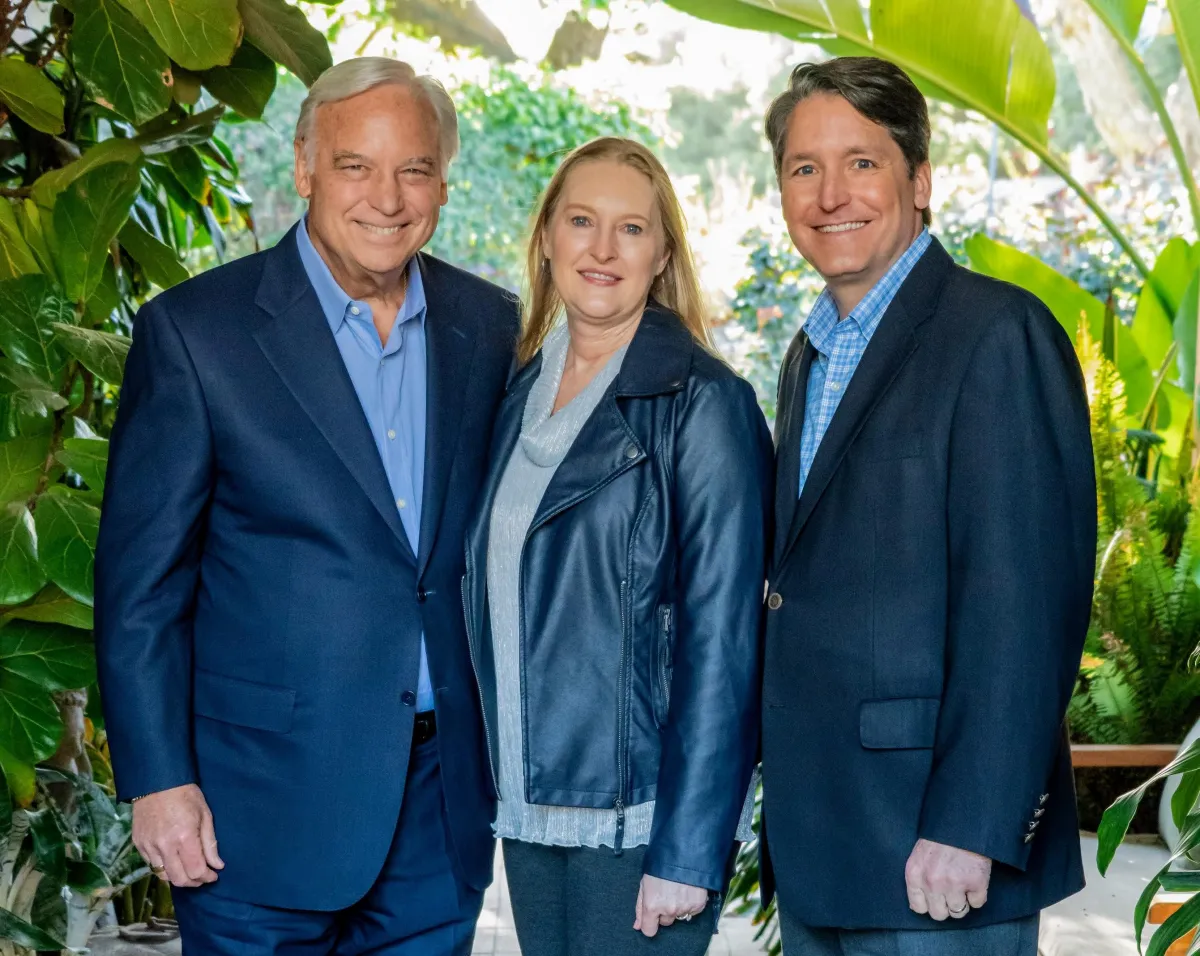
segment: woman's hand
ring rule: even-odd
[[[641,882],[636,907],[636,916],[633,928],[648,937],[654,937],[660,926],[670,926],[678,919],[689,919],[703,910],[708,900],[707,889],[644,875]]]

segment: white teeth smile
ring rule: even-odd
[[[616,282],[618,277],[608,274],[593,272],[583,272],[581,274],[585,277],[599,281],[610,282]]]
[[[817,231],[828,234],[833,233],[838,233],[856,230],[866,225],[866,222],[851,222],[847,223],[817,227]]]
[[[360,222],[358,224],[367,231],[377,235],[386,236],[396,235],[402,227],[401,226],[385,227],[381,227],[366,223]]]

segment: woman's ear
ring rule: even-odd
[[[663,253],[657,265],[655,273],[656,278],[662,275],[671,257],[671,252],[670,248],[666,248]]]

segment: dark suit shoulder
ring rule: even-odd
[[[430,254],[422,252],[421,256],[427,269],[438,281],[452,285],[462,296],[481,301],[492,307],[512,314],[514,319],[519,319],[520,301],[516,294],[477,275]]]
[[[937,312],[947,325],[957,330],[963,347],[972,351],[985,336],[1005,338],[1015,335],[1031,335],[1070,348],[1069,336],[1050,310],[1036,295],[1014,284],[987,276],[956,265],[948,277],[939,302]]]
[[[162,292],[152,300],[158,311],[166,311],[181,328],[197,321],[208,323],[219,322],[222,317],[244,318],[246,311],[252,308],[269,251],[262,251],[223,264],[192,277]]]

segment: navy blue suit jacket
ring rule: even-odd
[[[398,820],[410,750],[422,629],[436,698],[439,750],[452,843],[463,878],[480,889],[492,878],[492,811],[478,701],[465,637],[460,592],[465,524],[480,485],[494,414],[513,355],[519,308],[510,294],[429,256],[418,254],[427,296],[428,417],[424,497],[419,554],[408,542],[363,412],[290,234],[275,248],[213,270],[159,295],[138,313],[112,444],[96,571],[96,634],[103,704],[119,796],[125,799],[190,783],[199,784],[211,808],[225,868],[218,879],[223,893],[258,904],[312,910],[344,909],[366,893],[380,872]]]
[[[1096,537],[1096,496],[1086,397],[1080,369],[1067,335],[1042,303],[1027,292],[959,268],[936,240],[913,269],[880,323],[819,447],[802,494],[796,495],[807,380],[815,351],[801,331],[790,349],[781,374],[777,424],[776,536],[769,584],[763,704],[764,892],[777,888],[780,907],[801,924],[857,929],[959,929],[1027,916],[1081,888],[1083,877],[1070,757],[1062,727],[1089,620]],[[939,924],[908,909],[904,864],[919,837],[972,851],[995,860],[987,904],[961,920]]]

